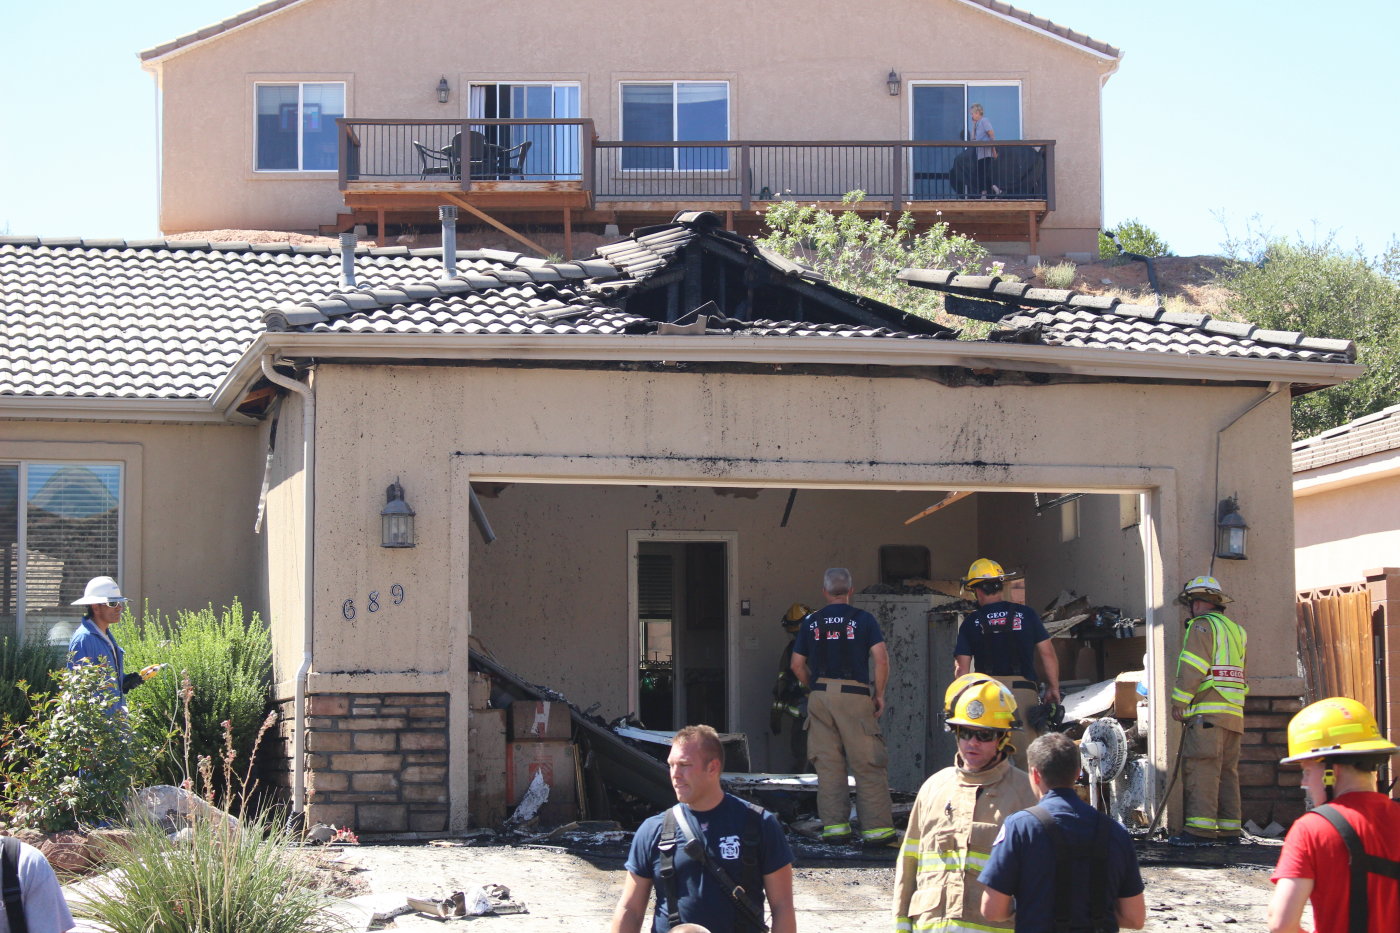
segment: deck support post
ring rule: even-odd
[[[573,231],[572,224],[572,209],[568,206],[563,207],[563,228],[564,254],[563,258],[567,261],[571,261],[573,257],[572,235]]]
[[[466,198],[449,192],[445,197],[450,202],[457,205],[472,215],[483,221],[533,250],[542,258],[550,254],[542,246],[471,204]]]

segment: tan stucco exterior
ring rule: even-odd
[[[1023,139],[1054,139],[1057,207],[1043,222],[1039,246],[1046,255],[1095,248],[1101,213],[1100,89],[1118,60],[958,0],[880,0],[858,5],[830,1],[783,0],[757,5],[741,0],[668,6],[664,18],[648,0],[596,0],[586,3],[533,3],[507,8],[457,0],[419,0],[408,6],[383,0],[308,0],[147,63],[159,80],[162,130],[161,229],[168,234],[221,227],[309,229],[331,222],[344,205],[333,173],[253,172],[254,84],[269,81],[344,81],[348,117],[450,119],[466,116],[465,88],[473,82],[554,81],[579,83],[582,116],[592,118],[601,139],[619,139],[619,82],[626,80],[722,80],[730,83],[730,139],[771,140],[894,140],[910,138],[912,82],[1015,81],[1021,85]],[[891,67],[903,78],[902,94],[891,97],[884,82]],[[443,75],[454,89],[448,104],[437,103],[435,88]]]
[[[1296,584],[1299,591],[1364,582],[1368,570],[1395,564],[1400,553],[1400,452],[1393,450],[1295,474],[1294,491]]]
[[[473,633],[506,665],[611,718],[629,711],[628,532],[701,532],[731,536],[738,568],[730,613],[731,728],[765,736],[768,696],[782,635],[775,618],[794,599],[815,600],[820,571],[833,564],[849,565],[861,582],[874,580],[880,544],[921,543],[931,548],[934,576],[959,577],[972,557],[987,553],[1026,568],[1036,605],[1068,588],[1149,618],[1150,668],[1169,678],[1181,634],[1172,597],[1183,581],[1207,569],[1213,538],[1216,434],[1265,393],[1263,388],[1103,384],[949,388],[923,378],[643,372],[566,369],[322,364],[316,368],[315,657],[309,693],[453,691],[452,748],[465,743],[465,643]],[[1291,523],[1287,393],[1279,393],[1223,433],[1221,494],[1237,494],[1251,521],[1251,559],[1214,568],[1235,599],[1233,616],[1252,631],[1249,669],[1256,694],[1298,694],[1293,640],[1269,635],[1292,624]],[[274,619],[297,618],[296,549],[295,514],[270,520],[270,587]],[[418,516],[416,549],[380,548],[378,518],[386,485],[397,476]],[[1033,519],[1024,491],[1105,493],[1081,500],[1077,536],[1062,541],[1060,518]],[[488,547],[470,524],[466,489],[471,480],[514,484],[484,503],[499,539]],[[902,521],[957,487],[989,490],[909,527]],[[282,632],[278,693],[288,696],[301,635]],[[1142,492],[1148,507],[1142,524],[1121,528],[1119,494]],[[290,466],[277,468],[270,508],[296,510]],[[1166,767],[1165,692],[1155,696],[1158,767]],[[761,487],[756,499],[716,496],[715,486]],[[778,527],[790,488],[800,489],[788,528]],[[461,790],[453,789],[453,813],[465,812]],[[405,588],[401,605],[389,598],[395,583]],[[740,599],[751,600],[752,616],[739,616]],[[283,427],[301,417],[288,407]]]
[[[259,429],[255,426],[7,421],[0,431],[0,460],[61,461],[119,463],[123,466],[122,516],[122,564],[119,582],[136,607],[147,602],[151,609],[165,613],[227,604],[236,596],[247,610],[266,614],[268,599],[262,582],[263,542],[254,533],[259,491]]]

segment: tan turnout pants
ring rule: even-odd
[[[874,700],[868,693],[841,692],[840,686],[862,687],[857,681],[821,678],[816,684],[827,689],[814,689],[808,700],[808,752],[818,778],[818,811],[825,830],[831,835],[844,826],[849,833],[850,802],[847,778],[848,771],[856,779],[856,809],[862,832],[867,833],[892,828],[891,802],[887,773],[887,750],[874,711]]]
[[[1183,725],[1185,731],[1182,749],[1183,806],[1186,831],[1207,838],[1235,839],[1241,835],[1241,800],[1238,772],[1242,734],[1208,722],[1198,715],[1189,718]]]

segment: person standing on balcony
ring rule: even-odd
[[[982,198],[988,197],[989,190],[994,196],[1001,196],[1002,190],[995,182],[995,161],[998,157],[997,148],[988,146],[978,146],[976,150],[976,183]],[[971,137],[973,141],[992,141],[996,139],[994,129],[990,120],[986,118],[983,106],[979,103],[973,103],[968,111],[972,122],[972,133]]]

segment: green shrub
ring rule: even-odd
[[[31,707],[24,685],[31,691],[38,694],[50,694],[54,690],[52,672],[64,666],[67,651],[63,647],[35,641],[21,642],[7,637],[0,640],[0,719],[7,719],[15,723],[27,722],[31,713]]]
[[[897,282],[894,275],[904,268],[949,269],[964,273],[979,271],[988,253],[975,240],[953,233],[946,223],[938,223],[916,235],[913,215],[906,211],[892,224],[880,217],[864,219],[852,209],[836,212],[784,200],[771,207],[762,215],[769,232],[756,243],[788,258],[808,264],[837,287],[953,327],[965,327],[970,322],[945,315],[941,293]],[[865,199],[863,190],[846,193],[842,202],[851,209]]]
[[[1120,252],[1106,232],[1111,232],[1124,251],[1148,257],[1160,257],[1173,255],[1168,243],[1154,231],[1136,219],[1127,219],[1105,232],[1100,232],[1098,239],[1100,257],[1104,259],[1117,259]]]
[[[73,906],[74,917],[115,933],[329,933],[348,928],[342,919],[325,912],[326,901],[316,890],[312,871],[292,846],[294,839],[275,817],[276,811],[245,817],[240,827],[232,830],[221,815],[205,813],[191,818],[177,850],[158,824],[146,819],[134,820],[131,833],[105,844],[105,862],[115,870],[107,876],[111,883],[95,887],[91,896]]]
[[[1226,254],[1232,261],[1222,275],[1222,282],[1233,294],[1229,310],[1260,327],[1355,341],[1359,363],[1365,364],[1368,372],[1351,382],[1297,397],[1292,406],[1294,439],[1305,438],[1400,402],[1400,243],[1393,242],[1380,259],[1372,259],[1358,250],[1342,250],[1330,237],[1320,242],[1289,241],[1254,232],[1239,240],[1226,237]]]
[[[202,755],[218,761],[224,757],[224,721],[230,724],[235,759],[232,766],[242,773],[253,755],[258,730],[269,707],[271,679],[271,639],[268,627],[256,613],[246,620],[240,602],[236,601],[217,613],[211,606],[197,612],[181,611],[174,620],[144,608],[140,622],[132,622],[125,630],[126,669],[137,670],[154,663],[169,663],[169,668],[128,694],[128,702],[142,713],[148,739],[155,742],[175,728],[183,730],[185,716],[189,716],[189,728],[182,742],[159,764],[158,781],[175,785],[193,776],[193,763]],[[187,677],[191,694],[187,711],[180,686]]]
[[[1047,288],[1058,289],[1070,289],[1077,275],[1077,265],[1069,260],[1053,265],[1040,264],[1036,268],[1036,275],[1040,278]]]
[[[33,710],[28,721],[20,725],[6,722],[7,741],[0,759],[5,779],[4,806],[18,822],[50,833],[117,819],[132,786],[149,781],[158,747],[144,738],[140,711],[125,713],[111,709],[108,687],[113,673],[107,664],[84,663],[72,669],[62,668],[54,672],[55,691],[45,696],[31,690],[26,697]]]

